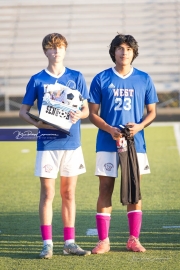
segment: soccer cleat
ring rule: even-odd
[[[91,254],[91,251],[84,250],[81,248],[75,243],[72,243],[68,245],[64,245],[63,252],[64,255],[73,255],[86,256]]]
[[[105,238],[107,239],[101,240],[99,241],[96,246],[92,251],[92,254],[102,254],[108,252],[109,252],[110,248],[110,245],[109,238]]]
[[[126,246],[127,250],[137,252],[145,252],[146,250],[141,244],[139,241],[139,239],[133,236],[130,236],[129,238]]]
[[[45,244],[39,256],[40,258],[44,259],[48,259],[52,258],[53,252],[53,246],[51,244],[47,244],[46,246]]]

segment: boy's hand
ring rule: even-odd
[[[111,127],[110,133],[113,139],[116,140],[117,140],[122,137],[122,133],[121,133],[120,129],[119,129],[115,127]]]
[[[70,111],[70,115],[71,121],[74,125],[80,118],[81,120],[82,112],[80,110],[76,110],[78,111],[73,112],[75,111]]]
[[[130,136],[132,137],[133,136],[138,132],[144,128],[142,124],[131,123],[127,123],[126,126],[129,128],[130,132]]]

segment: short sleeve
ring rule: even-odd
[[[88,99],[89,97],[89,95],[87,87],[86,82],[83,75],[80,73],[79,72],[78,81],[78,85],[77,83],[78,87],[77,87],[78,89],[76,90],[79,90],[81,94],[84,99]]]
[[[33,106],[34,105],[34,101],[37,99],[36,86],[35,82],[33,77],[32,76],[26,87],[26,92],[22,102],[24,104]]]
[[[101,102],[102,95],[101,94],[101,85],[99,76],[95,76],[90,86],[89,98],[88,102],[98,104],[102,103]]]
[[[148,76],[147,81],[147,85],[145,97],[145,105],[152,104],[152,103],[156,103],[158,102],[158,98],[156,90],[154,85],[150,76]]]

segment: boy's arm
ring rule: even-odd
[[[46,124],[41,121],[37,121],[31,118],[31,117],[26,113],[30,111],[31,107],[30,105],[22,104],[19,112],[19,116],[23,119],[30,124],[31,124],[38,128],[45,129],[56,129],[50,125]]]
[[[100,108],[100,106],[99,104],[89,103],[89,112],[90,110],[89,118],[92,123],[100,129],[105,131],[111,134],[112,138],[115,140],[117,140],[120,136],[121,138],[121,133],[119,129],[115,127],[113,127],[108,124],[100,117],[98,113]]]
[[[147,114],[146,115],[143,120],[140,124],[132,123],[127,123],[127,125],[131,125],[133,127],[129,128],[130,130],[131,136],[133,136],[138,132],[148,126],[152,123],[156,116],[156,103],[152,103],[154,104],[150,104],[146,105]]]
[[[29,112],[31,108],[31,107],[30,105],[22,104],[20,109],[19,114],[20,118],[21,118],[30,124],[34,125],[35,126],[37,125],[37,121],[33,119],[28,115],[27,116],[27,112]]]
[[[148,126],[152,123],[156,116],[156,103],[152,103],[154,104],[150,104],[146,105],[147,114],[146,115],[143,121],[142,120],[143,127],[144,125],[143,129],[144,128]]]

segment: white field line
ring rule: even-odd
[[[179,154],[180,156],[180,122],[156,122],[152,123],[149,127],[153,127],[166,126],[173,126],[174,128],[174,130],[176,141]],[[23,128],[21,129],[29,128],[33,129],[33,126],[2,126],[4,127],[0,127],[0,129],[5,129],[3,128],[9,129],[13,128],[14,129]],[[82,124],[81,127],[81,128],[85,129],[83,128],[98,128],[92,124]],[[36,129],[35,126],[34,129]]]
[[[35,126],[31,125],[27,125],[23,126],[4,126],[0,127],[0,129],[29,129],[27,128],[32,129],[37,129]]]
[[[156,122],[152,123],[149,127],[167,126],[174,126],[175,124],[179,124],[180,126],[180,122]],[[0,129],[6,129],[4,128],[9,129],[22,128],[22,129],[26,128],[30,128],[34,129],[32,128],[37,129],[31,125],[23,125],[25,126],[21,125],[23,126],[6,126],[0,127]],[[81,128],[98,128],[92,124],[81,124]]]
[[[177,146],[179,153],[180,156],[180,124],[176,124],[178,123],[174,124],[174,131],[176,140]]]
[[[180,122],[154,122],[148,127],[154,127],[169,126],[174,126],[175,124],[179,124],[180,126]]]
[[[174,130],[175,137],[178,150],[180,156],[180,122],[155,122],[151,124],[150,127],[166,126],[173,126]]]
[[[168,229],[180,228],[180,226],[164,226],[161,228]]]
[[[174,130],[175,137],[176,141],[179,154],[180,156],[180,122],[156,122],[152,123],[149,127],[156,127],[169,126],[173,126]],[[81,127],[84,128],[97,128],[97,127],[91,124],[82,124]]]
[[[86,234],[88,236],[93,236],[98,235],[97,229],[87,229]]]

